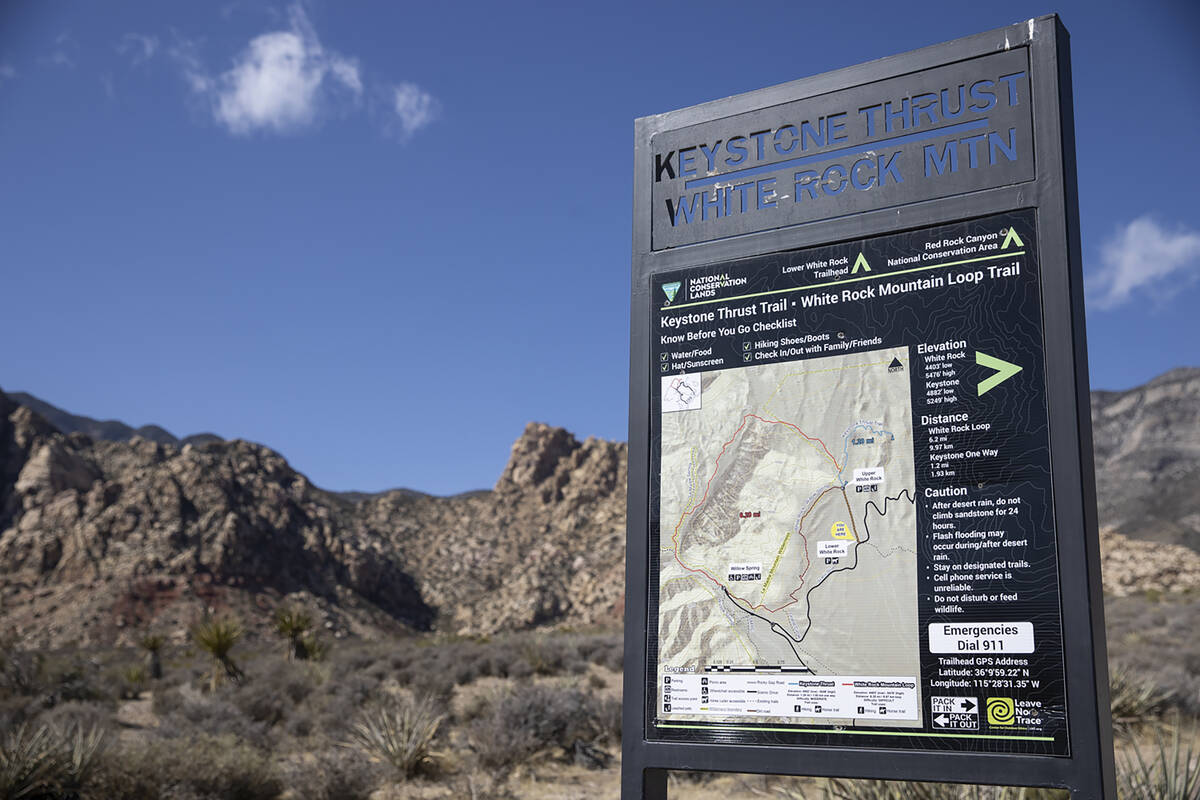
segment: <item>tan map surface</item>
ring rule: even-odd
[[[717,665],[800,666],[820,675],[919,675],[913,452],[908,350],[901,348],[702,373],[700,408],[662,413],[662,470],[660,518],[659,670]],[[879,480],[859,470],[882,470]]]

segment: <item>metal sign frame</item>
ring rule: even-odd
[[[1112,739],[1097,525],[1080,245],[1068,33],[1056,15],[1050,15],[954,41],[636,121],[631,320],[629,441],[622,789],[623,800],[664,800],[669,769],[1060,787],[1082,798],[1115,798]],[[1054,511],[1056,521],[1068,719],[1072,744],[1070,757],[825,747],[661,742],[649,740],[646,701],[649,566],[650,406],[650,276],[662,271],[916,228],[1022,208],[1036,209],[1041,263],[1045,364]],[[1028,48],[1036,171],[1034,178],[1003,186],[658,250],[653,248],[651,219],[654,167],[651,140],[656,134],[1015,48]]]

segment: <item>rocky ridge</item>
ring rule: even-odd
[[[1134,539],[1184,545],[1200,553],[1200,368],[1179,368],[1164,374],[1139,387],[1121,392],[1095,391],[1091,397],[1099,517],[1103,523]]]
[[[68,412],[25,392],[13,392],[8,395],[11,400],[32,410],[64,434],[83,433],[93,440],[116,441],[128,441],[136,436],[149,441],[181,447],[186,444],[201,444],[214,441],[222,441],[221,437],[211,433],[192,434],[181,439],[158,425],[144,425],[136,429],[118,420],[100,420]]]
[[[548,625],[618,625],[622,615],[627,452],[624,444],[591,439],[581,442],[563,429],[532,422],[514,443],[508,465],[492,490],[439,498],[404,489],[370,495],[328,492],[314,486],[274,450],[241,440],[170,444],[134,436],[127,441],[109,441],[58,429],[34,411],[0,392],[0,627],[38,644],[129,642],[149,625],[181,636],[187,624],[208,610],[231,609],[261,628],[277,603],[299,600],[315,610],[330,635],[374,635],[381,631],[436,630],[468,636]],[[1127,392],[1093,394],[1097,473],[1106,591],[1112,594],[1194,591],[1200,584],[1200,370],[1183,368]]]
[[[334,636],[392,630],[443,630],[459,633],[487,633],[550,623],[611,624],[619,621],[622,586],[625,446],[593,439],[580,443],[564,430],[532,423],[514,446],[511,461],[494,490],[444,499],[401,490],[355,499],[318,489],[270,448],[239,440],[175,446],[136,437],[127,442],[99,441],[80,433],[63,434],[34,412],[0,393],[0,626],[43,645],[128,641],[151,624],[177,633],[208,610],[231,609],[263,627],[272,607],[287,600],[315,608]]]

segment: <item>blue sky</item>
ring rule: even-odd
[[[1195,152],[1200,120],[1200,13],[1191,2],[1033,4],[895,3],[335,3],[29,2],[0,5],[0,338],[0,388],[28,391],[78,414],[163,425],[179,435],[205,430],[267,443],[325,488],[371,490],[403,486],[444,494],[492,485],[526,421],[543,420],[587,437],[626,438],[632,144],[634,119],[1059,11],[1072,34],[1081,204],[1093,387],[1129,388],[1175,366],[1200,364],[1200,159]]]

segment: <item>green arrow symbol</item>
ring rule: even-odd
[[[1019,236],[1013,227],[1010,227],[1004,239],[1001,249],[1003,250],[1014,244],[1018,247],[1024,247],[1023,241]]]
[[[1024,369],[1020,366],[977,351],[976,356],[976,364],[997,371],[995,373],[978,384],[978,395],[982,395]]]

